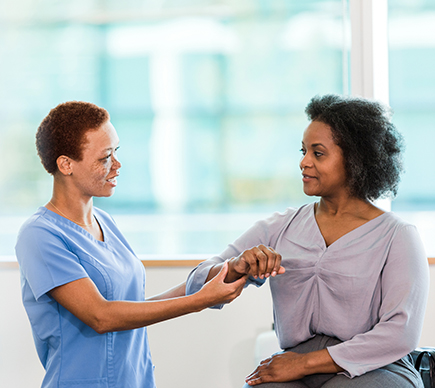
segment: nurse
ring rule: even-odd
[[[39,126],[36,137],[37,150],[44,167],[53,177],[53,191],[51,200],[37,211],[21,228],[16,246],[16,254],[20,265],[23,302],[30,321],[38,354],[46,372],[42,385],[45,388],[69,387],[96,388],[120,387],[127,388],[155,388],[155,382],[145,326],[190,313],[200,311],[208,306],[231,301],[240,294],[246,281],[246,275],[233,283],[224,282],[229,267],[225,264],[219,274],[193,295],[185,296],[185,284],[180,285],[158,296],[145,300],[145,273],[144,268],[110,216],[93,205],[93,197],[109,197],[114,193],[121,165],[117,156],[119,139],[106,110],[86,102],[66,102],[52,109]],[[279,265],[280,256],[265,248],[266,253]]]

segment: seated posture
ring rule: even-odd
[[[225,260],[229,260],[228,279],[235,280],[247,274],[251,265],[269,267],[267,255],[257,254],[254,260],[252,254],[270,247],[282,256],[283,275],[270,278],[276,333],[283,351],[263,361],[246,379],[246,385],[275,388],[306,387],[402,387],[422,387],[421,379],[406,355],[419,344],[429,286],[427,259],[416,228],[394,215],[375,206],[372,201],[384,196],[396,194],[401,170],[402,139],[391,122],[388,109],[379,103],[360,98],[327,95],[313,98],[306,109],[310,123],[303,133],[301,167],[304,194],[320,197],[318,201],[298,208],[290,208],[256,224],[232,244],[219,256],[207,260],[192,271],[187,282],[187,294],[195,293],[210,279],[217,274]],[[273,270],[268,269],[265,276],[250,277],[248,282],[261,285]]]
[[[117,156],[119,139],[106,110],[86,102],[68,102],[53,108],[39,126],[36,137],[37,150],[43,165],[53,177],[53,192],[51,200],[37,211],[21,228],[15,248],[21,271],[23,302],[30,321],[38,354],[46,372],[42,385],[45,388],[72,387],[79,388],[155,388],[155,382],[145,326],[204,309],[209,306],[230,301],[240,294],[246,281],[244,276],[232,283],[223,282],[228,270],[226,264],[218,275],[193,295],[186,297],[184,283],[158,296],[145,300],[145,273],[144,268],[110,216],[100,209],[93,207],[93,197],[108,197],[114,193],[121,165]]]

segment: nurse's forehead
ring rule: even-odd
[[[99,130],[88,131],[84,137],[83,148],[91,148],[95,149],[97,148],[103,151],[113,149],[119,146],[119,139],[115,131],[109,131],[97,129]]]

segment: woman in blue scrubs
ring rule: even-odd
[[[41,386],[47,388],[64,387],[99,388],[119,387],[126,388],[155,388],[155,383],[146,330],[146,326],[232,300],[240,294],[246,281],[246,276],[233,283],[224,282],[228,269],[226,264],[218,275],[195,294],[186,297],[184,283],[154,298],[145,300],[145,270],[109,214],[93,206],[93,197],[109,197],[114,193],[121,164],[117,157],[119,139],[106,110],[86,102],[66,102],[52,109],[39,126],[36,137],[37,150],[44,167],[53,177],[53,194],[51,200],[37,211],[21,228],[15,248],[21,271],[23,302],[31,324],[38,355],[47,373]],[[280,256],[268,250],[267,255],[273,257],[279,268]]]

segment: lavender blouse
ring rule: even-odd
[[[426,255],[416,228],[391,213],[385,213],[348,233],[327,247],[316,222],[313,202],[298,209],[290,208],[283,213],[275,213],[270,218],[258,222],[233,243],[221,254],[202,263],[190,273],[187,283],[187,294],[193,294],[201,288],[212,266],[260,244],[273,247],[282,257],[282,264],[286,270],[285,274],[270,279],[274,310],[275,327],[281,348],[290,348],[319,334],[337,337],[344,342],[327,348],[335,362],[345,370],[344,374],[352,378],[396,361],[417,347],[422,328],[429,287],[429,273]],[[261,285],[264,281],[251,279],[250,283]]]

